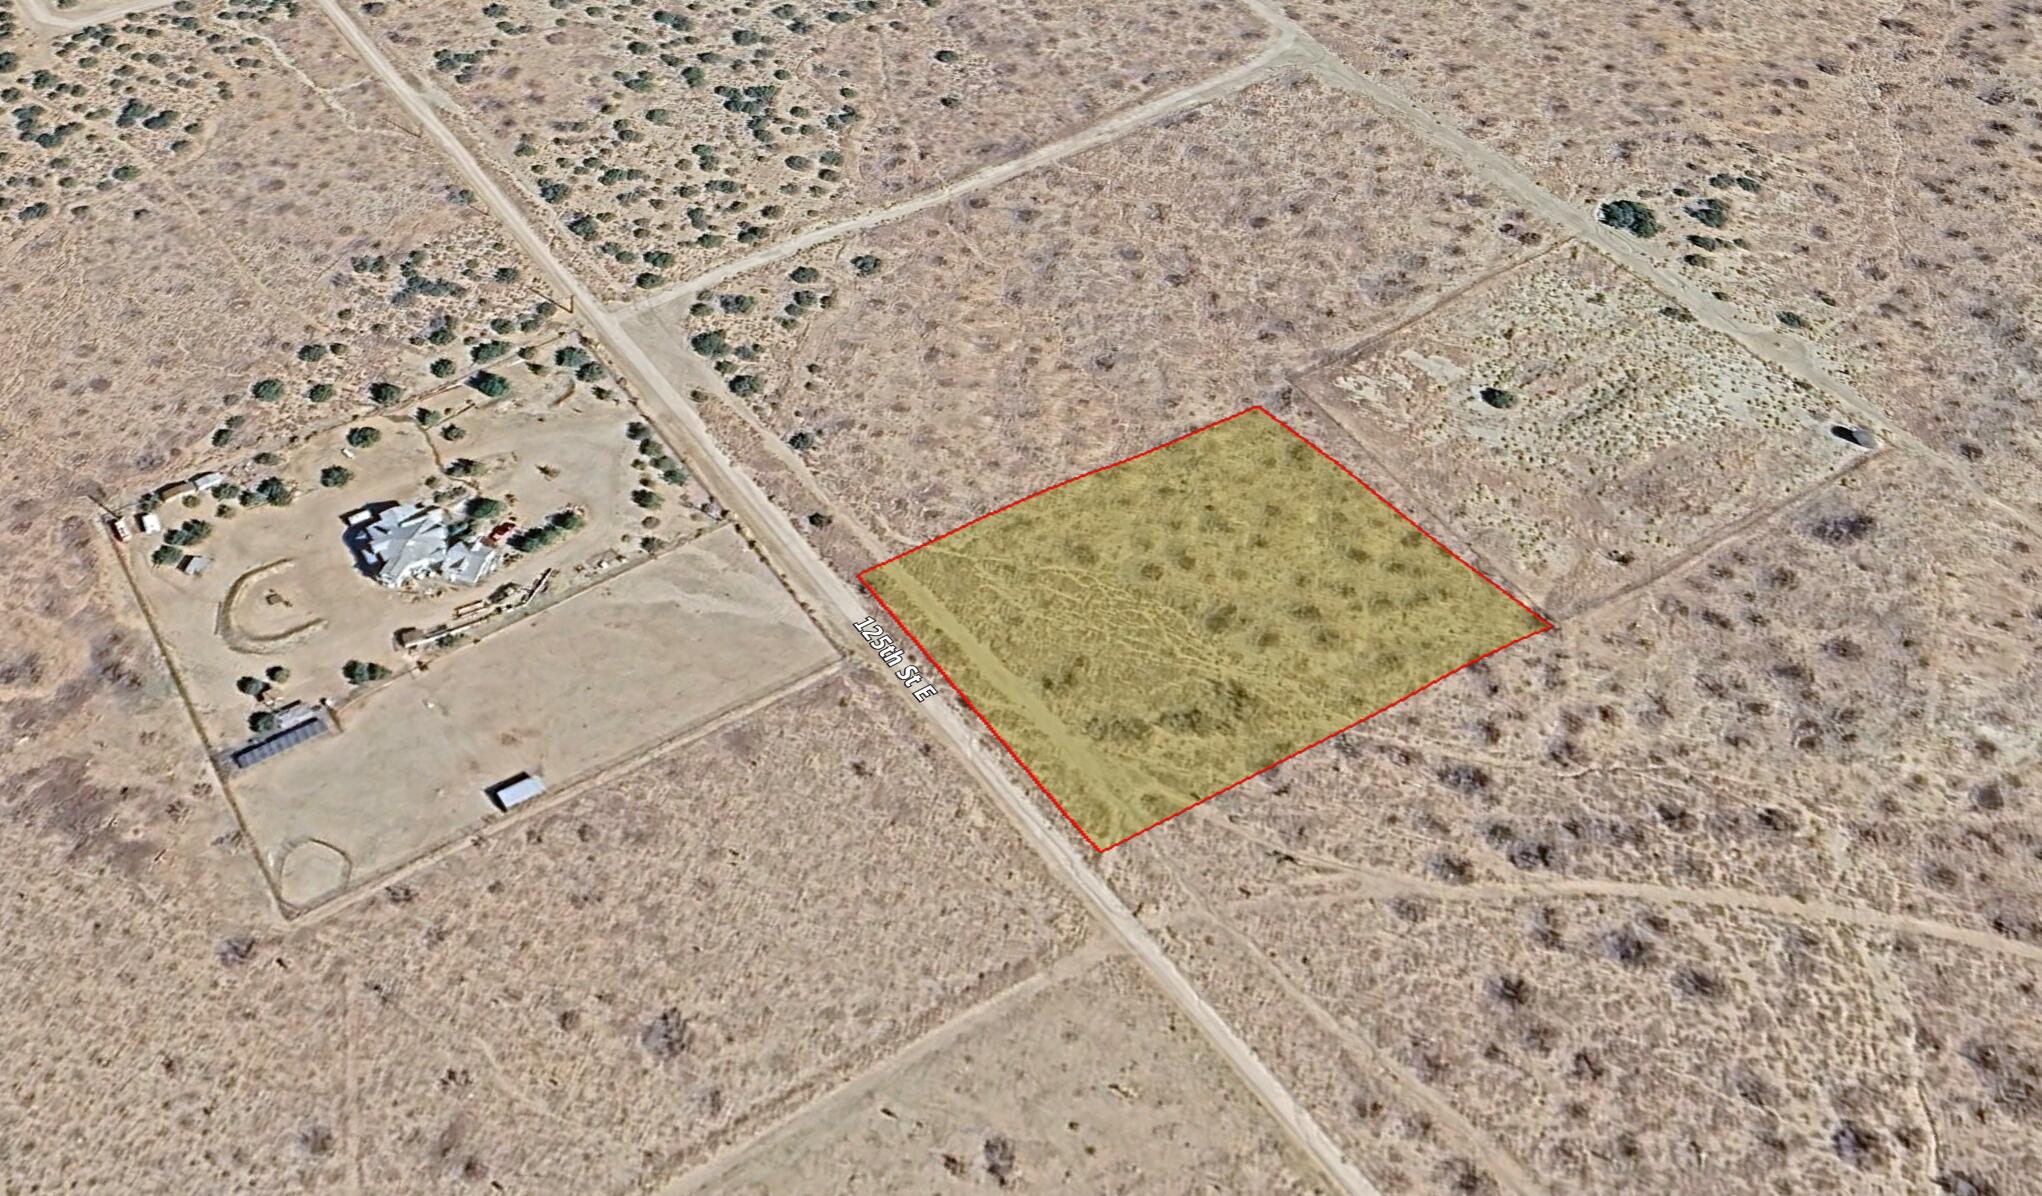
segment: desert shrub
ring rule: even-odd
[[[1648,238],[1656,235],[1660,227],[1654,214],[1648,206],[1635,200],[1624,199],[1603,203],[1598,210],[1598,219],[1606,225],[1625,231],[1642,238]]]
[[[1709,196],[1683,209],[1688,216],[1714,229],[1723,229],[1729,222],[1729,204],[1727,200]]]

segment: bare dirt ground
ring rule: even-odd
[[[1827,475],[1856,463],[1868,449],[1837,434],[1854,434],[1850,415],[1829,409],[1719,334],[1698,327],[1685,311],[1586,247],[1572,245],[1455,298],[1409,326],[1369,339],[1351,355],[1300,378],[1300,388],[1403,486],[1428,498],[1474,546],[1524,580],[1533,599],[1564,615],[1650,577],[1723,531],[1795,497]]]
[[[725,527],[575,595],[444,659],[375,687],[341,712],[341,734],[324,736],[232,778],[229,784],[264,861],[280,879],[282,899],[299,909],[336,894],[342,885],[362,883],[463,832],[495,814],[484,789],[527,772],[560,787],[623,761],[726,711],[761,698],[828,663],[835,655],[732,529]],[[343,855],[348,873],[331,889],[292,883],[292,858],[307,846]]]
[[[390,110],[328,27],[260,8],[246,21],[194,17],[187,31],[165,11],[132,16],[106,27],[106,49],[91,30],[19,51],[22,77],[49,72],[37,94],[48,120],[108,113],[50,150],[15,150],[4,205],[42,203],[51,209],[39,218],[0,220],[0,335],[13,349],[1,379],[22,432],[8,444],[0,470],[16,486],[43,469],[73,478],[62,492],[120,491],[124,483],[206,453],[208,438],[233,421],[233,444],[261,444],[335,418],[335,408],[366,408],[368,384],[384,380],[411,392],[434,383],[425,366],[439,351],[425,339],[437,328],[471,337],[504,319],[503,333],[538,330],[545,298],[526,281],[521,259],[424,147],[390,123]],[[29,155],[62,156],[81,174],[94,156],[108,186],[69,202],[58,183],[69,174]],[[152,114],[122,126],[118,114],[130,103]],[[127,72],[112,85],[102,76],[117,63]],[[147,127],[167,110],[175,119],[160,129]],[[138,43],[161,45],[155,65]]]
[[[847,212],[991,164],[1251,53],[1268,33],[1240,8],[1210,0],[1114,6],[1109,12],[937,5],[905,0],[865,3],[659,7],[639,2],[571,10],[520,0],[432,6],[372,0],[358,8],[406,70],[438,93],[485,158],[563,233],[577,264],[612,295],[661,284]]]
[[[880,1194],[994,1189],[1018,1192],[1298,1194],[1321,1191],[1287,1143],[1271,1131],[1259,1107],[1124,960],[1066,956],[1066,966],[1019,985],[950,1034],[909,1053],[901,1066],[815,1104],[794,1125],[752,1146],[728,1164],[689,1176],[660,1196],[713,1192],[758,1195],[787,1191]]]
[[[453,866],[412,877],[323,922],[272,931],[231,845],[206,845],[232,825],[210,792],[152,842],[167,855],[121,852],[57,817],[113,797],[80,776],[30,776],[2,828],[11,857],[36,861],[37,885],[9,887],[9,924],[40,929],[16,939],[17,962],[3,980],[9,1053],[37,1061],[5,1087],[7,1174],[24,1188],[115,1186],[140,1167],[171,1189],[463,1191],[490,1179],[519,1191],[611,1190],[685,1170],[715,1143],[752,1136],[786,1112],[1071,949],[1084,923],[941,753],[890,750],[915,734],[872,682],[848,678],[817,686],[479,844]],[[182,795],[166,786],[195,775],[191,749],[172,739],[164,750],[129,749],[155,805]],[[166,726],[176,712],[160,701],[115,697],[125,735]],[[109,1034],[140,1049],[109,1051]]]

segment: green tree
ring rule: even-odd
[[[468,385],[484,395],[491,398],[500,397],[509,391],[510,385],[507,380],[496,374],[486,371],[477,373],[468,380]]]
[[[248,729],[257,734],[267,734],[275,730],[278,725],[278,720],[275,714],[266,710],[260,710],[250,714],[247,721]]]
[[[336,464],[323,468],[319,476],[319,480],[322,486],[329,488],[338,488],[346,485],[353,480],[353,473],[344,467]]]
[[[353,685],[361,685],[384,679],[390,676],[389,670],[379,663],[356,660],[349,660],[342,667],[343,678]]]
[[[658,492],[648,489],[640,488],[632,491],[630,497],[632,502],[642,508],[649,510],[658,509],[664,505],[664,498]]]
[[[158,566],[172,566],[178,564],[184,556],[182,549],[166,543],[157,547],[152,553],[149,559],[154,564]]]
[[[403,396],[402,387],[387,381],[378,381],[369,386],[368,393],[372,402],[379,406],[389,406],[401,400]]]
[[[346,435],[346,443],[353,448],[363,449],[373,446],[381,440],[381,431],[373,426],[362,425],[351,428]]]
[[[1603,224],[1626,231],[1639,238],[1650,238],[1657,234],[1660,227],[1652,210],[1644,204],[1633,200],[1626,199],[1602,203],[1598,210],[1598,218]]]
[[[254,383],[250,389],[252,394],[256,399],[266,401],[274,401],[282,396],[284,388],[283,382],[275,378],[265,378]]]
[[[467,517],[473,521],[482,522],[494,519],[504,511],[506,505],[498,499],[484,497],[476,497],[468,501],[465,509]]]
[[[281,665],[271,665],[265,671],[265,676],[272,683],[281,684],[288,681],[291,675],[291,671],[288,667]]]

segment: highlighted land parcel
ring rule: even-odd
[[[1086,839],[1104,851],[1357,724],[1483,657],[1550,628],[1550,624],[1445,548],[1341,466],[1259,406],[1160,446],[1029,496],[865,571],[860,579]]]

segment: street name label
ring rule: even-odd
[[[920,703],[940,692],[935,685],[927,682],[917,665],[907,660],[905,651],[886,634],[876,618],[870,616],[853,625],[875,649],[880,659],[906,687],[912,690],[912,696]]]

